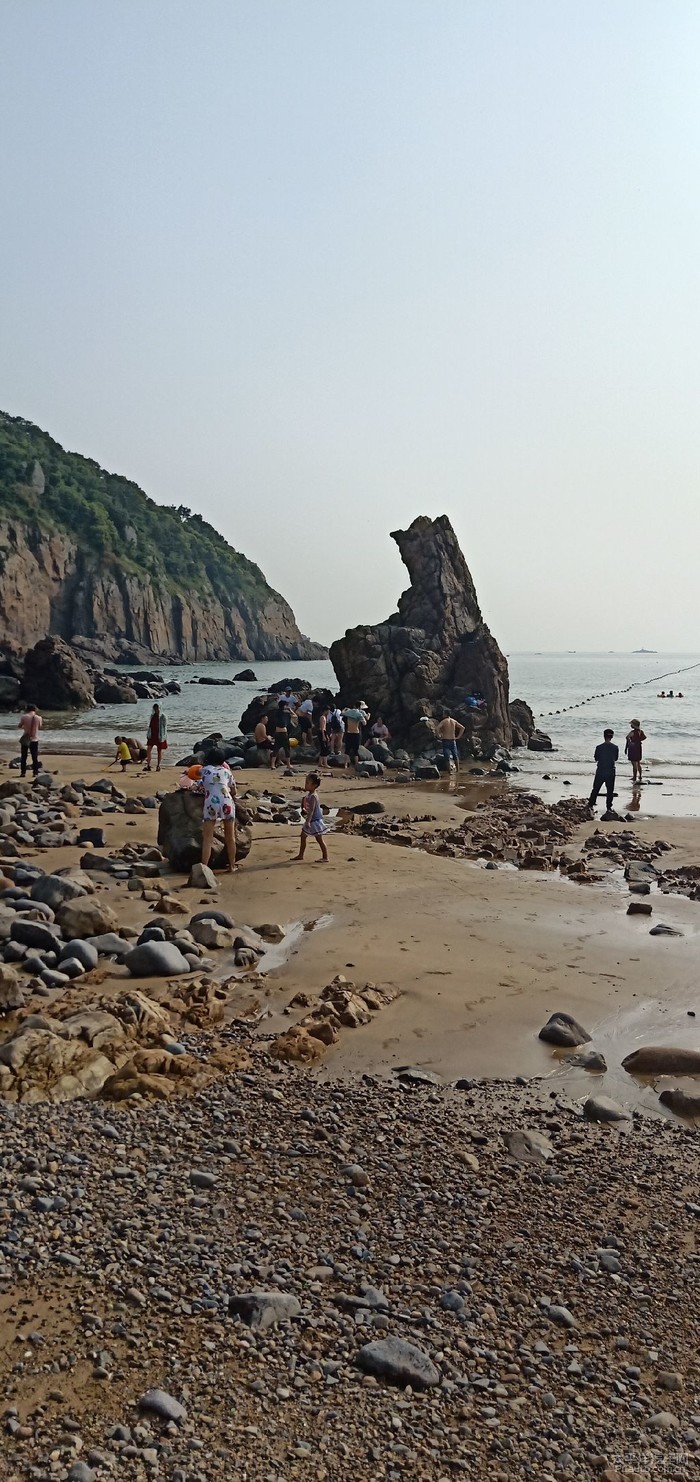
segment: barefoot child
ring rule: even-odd
[[[314,772],[307,775],[305,783],[306,790],[302,802],[303,821],[298,855],[293,858],[298,862],[303,861],[307,840],[310,836],[316,839],[321,851],[321,858],[318,862],[328,862],[328,855],[323,835],[329,830],[324,821],[317,790],[321,784],[321,778],[318,773]]]

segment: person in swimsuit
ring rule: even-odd
[[[632,766],[632,775],[633,785],[642,782],[642,744],[646,739],[646,735],[641,729],[641,725],[639,719],[633,719],[630,723],[631,728],[626,738],[625,752]]]
[[[294,856],[294,862],[301,862],[304,858],[307,838],[315,838],[321,851],[321,859],[316,862],[328,862],[328,854],[324,838],[328,828],[324,821],[317,790],[321,784],[321,776],[314,772],[307,775],[305,783],[305,793],[301,803],[303,819],[298,855]]]
[[[273,742],[268,732],[268,716],[266,712],[260,718],[255,728],[254,735],[260,758],[261,765],[272,767],[273,759]]]

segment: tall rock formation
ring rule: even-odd
[[[374,714],[381,713],[395,740],[419,751],[429,739],[444,708],[464,724],[466,748],[476,755],[487,755],[498,745],[511,746],[507,662],[482,617],[474,585],[448,517],[417,517],[406,531],[392,531],[412,583],[399,600],[398,613],[376,626],[362,626],[348,631],[330,650],[344,705],[365,700]],[[469,707],[466,702],[474,693],[486,702],[478,709]]]

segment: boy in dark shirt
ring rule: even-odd
[[[592,790],[589,800],[589,806],[593,808],[602,789],[606,789],[607,810],[611,811],[615,794],[616,766],[619,755],[619,749],[613,742],[614,731],[608,728],[604,732],[604,741],[595,748],[594,759],[596,763],[596,772]]]

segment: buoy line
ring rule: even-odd
[[[627,686],[590,696],[572,705],[566,706],[559,710],[540,713],[540,718],[550,718],[574,710],[594,701],[629,693],[632,689],[658,683],[665,679],[690,672],[700,667],[700,660],[692,664],[674,671],[668,671],[660,675],[651,677],[643,681],[635,681]]]

